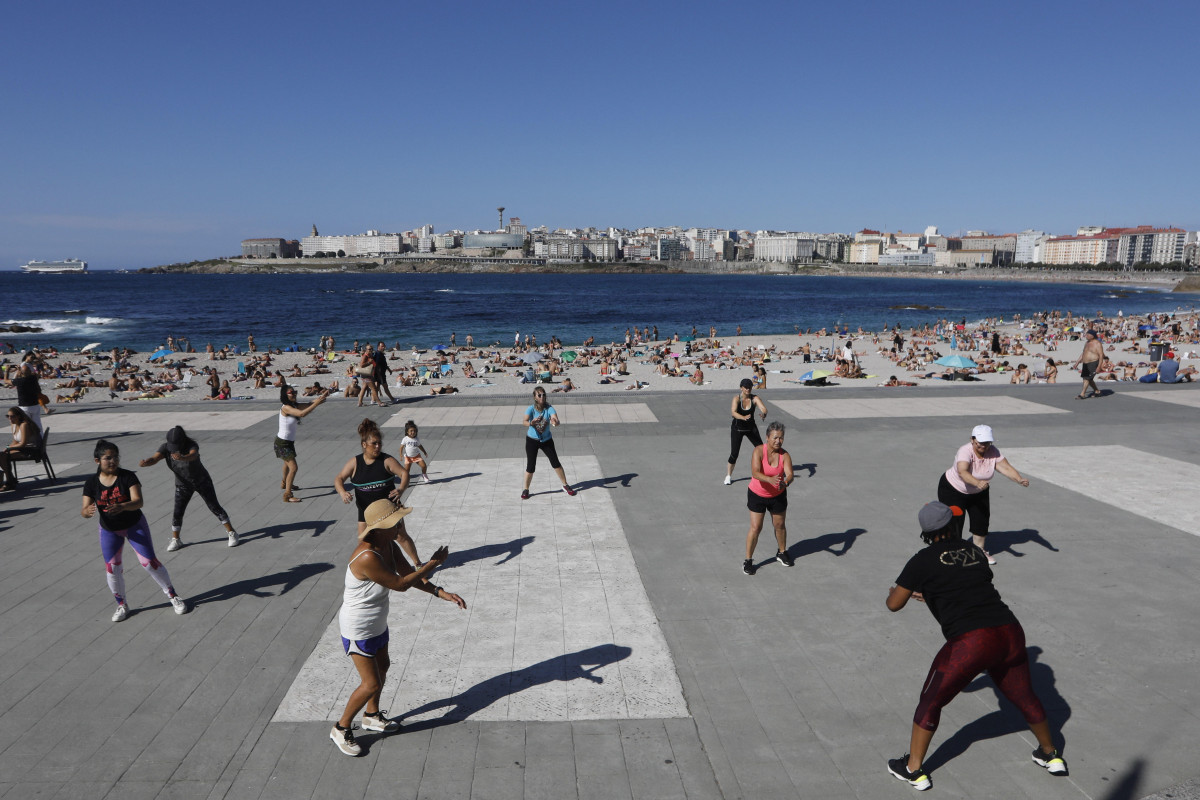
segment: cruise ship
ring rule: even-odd
[[[82,273],[87,271],[87,262],[76,259],[68,259],[60,261],[41,261],[33,260],[20,267],[23,272],[44,273]]]

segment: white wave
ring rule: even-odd
[[[74,324],[71,320],[61,319],[29,319],[23,320],[11,319],[0,322],[0,326],[5,327],[17,325],[42,329],[35,332],[4,332],[4,336],[40,335],[61,333],[70,329]]]
[[[441,289],[439,290],[435,290],[435,292],[440,293],[455,293],[456,290],[450,289]]]
[[[120,318],[99,317],[88,317],[84,318],[87,325],[106,325],[122,321]]]
[[[361,293],[391,293],[392,290],[388,289],[373,289],[369,290],[357,290]]]

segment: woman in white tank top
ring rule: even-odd
[[[293,491],[299,488],[294,485],[294,479],[298,471],[295,443],[297,427],[301,419],[306,416],[327,399],[330,391],[326,390],[310,403],[298,404],[297,399],[297,390],[293,387],[285,384],[280,391],[281,406],[277,436],[274,441],[275,456],[284,462],[281,484],[284,502],[302,502],[299,498],[294,497]]]
[[[415,569],[406,559],[397,542],[403,517],[412,509],[394,505],[390,500],[382,499],[372,503],[364,512],[365,526],[347,566],[342,608],[339,613],[339,625],[344,650],[351,658],[360,677],[360,684],[352,692],[341,717],[330,732],[330,737],[341,752],[355,757],[362,752],[352,733],[354,718],[365,708],[360,725],[363,729],[388,733],[398,731],[399,721],[388,719],[379,704],[389,666],[387,618],[391,591],[405,591],[413,587],[465,609],[466,605],[462,598],[431,583],[427,578],[448,557],[448,547],[438,548],[430,560]]]

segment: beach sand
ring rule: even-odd
[[[705,350],[679,359],[681,371],[692,372],[696,360],[718,352],[773,354],[763,365],[767,372],[766,394],[787,388],[818,396],[847,387],[878,387],[892,376],[918,384],[914,387],[880,387],[881,392],[918,392],[927,386],[972,388],[1011,382],[1011,372],[984,373],[972,381],[949,381],[917,375],[943,368],[931,365],[917,373],[895,365],[879,350],[891,348],[891,331],[877,335],[852,333],[851,340],[865,377],[854,379],[830,377],[828,386],[805,386],[799,378],[811,369],[834,369],[831,362],[805,363],[802,356],[792,354],[806,342],[815,350],[842,347],[845,337],[794,335],[717,337],[721,348]],[[569,395],[634,394],[638,391],[714,391],[735,394],[740,381],[754,374],[750,365],[721,369],[703,363],[704,385],[693,385],[687,377],[662,376],[648,360],[652,345],[635,346],[627,362],[629,375],[614,376],[618,381],[601,385],[598,363],[585,367],[568,364],[547,388],[553,393],[568,376],[578,388]],[[461,397],[509,395],[527,397],[534,387],[519,382],[523,369],[508,367],[473,379],[462,377],[460,363],[469,359],[478,370],[483,368],[482,351],[459,350],[452,375],[434,378],[431,385],[395,386],[396,373],[391,374],[391,394],[398,399],[431,395],[430,387],[455,386]],[[215,368],[222,379],[230,379],[234,399],[210,402],[217,407],[236,405],[250,399],[278,402],[279,392],[270,379],[266,388],[254,390],[252,380],[233,382],[240,361],[250,364],[246,355],[210,361],[205,353],[174,355],[192,369]],[[1035,375],[1043,372],[1047,355],[1061,364],[1057,381],[1078,392],[1080,377],[1068,367],[1080,354],[1084,342],[1081,333],[1066,333],[1055,351],[1036,345],[1026,345],[1030,355],[999,355],[995,360],[1027,364]],[[348,383],[347,368],[358,363],[358,356],[341,352],[339,360],[328,365],[331,374],[287,378],[289,383],[302,389],[318,381],[324,386],[336,379],[344,388]],[[137,392],[123,392],[112,398],[107,388],[89,388],[74,406],[123,406],[126,402],[155,403],[160,399],[138,399]],[[203,374],[192,377],[192,387],[167,392],[169,401],[200,401],[210,393]],[[414,363],[427,362],[439,355],[432,351],[415,354],[408,350],[387,353],[393,370],[400,373]],[[272,368],[286,372],[296,365],[306,368],[313,364],[312,353],[285,353],[273,356]],[[1149,363],[1148,355],[1126,352],[1133,339],[1104,346],[1114,361],[1126,360],[1136,364]],[[905,344],[928,345],[943,356],[955,353],[947,342],[902,330]],[[65,379],[42,378],[42,392],[51,399],[50,407],[68,407],[55,399],[72,391],[56,386]],[[1023,337],[1031,331],[1012,321],[991,327],[1002,336]],[[1181,362],[1187,364],[1200,350],[1200,345],[1179,344]],[[164,368],[147,363],[147,353],[133,356],[131,361],[155,375]],[[63,353],[47,361],[53,366],[83,359],[78,353]],[[15,390],[0,384],[0,399],[15,403]],[[91,366],[96,377],[108,378],[105,361]],[[358,399],[335,394],[329,402],[358,403]],[[1187,331],[1195,328],[1195,319],[1182,317]],[[674,342],[669,352],[682,353],[685,345]],[[1123,321],[1131,329],[1140,319],[1131,316]],[[978,356],[978,348],[962,351],[968,356]],[[1032,392],[1047,383],[1029,383]],[[1138,341],[1144,350],[1149,339],[1143,336]]]

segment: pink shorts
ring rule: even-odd
[[[421,456],[408,456],[403,456],[404,460],[404,466],[407,467],[421,460]]]

